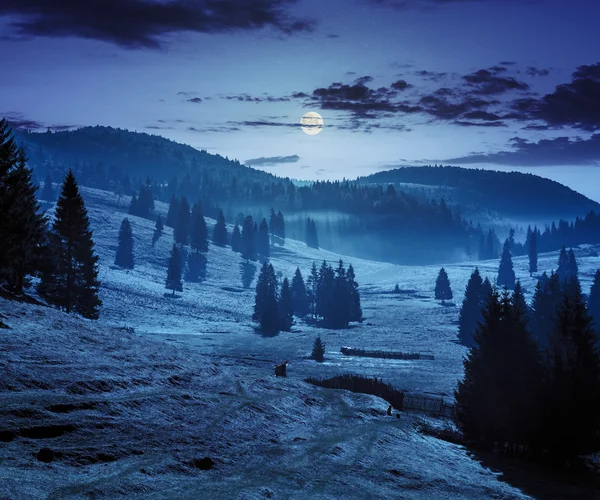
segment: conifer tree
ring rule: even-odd
[[[285,331],[290,331],[293,323],[293,319],[294,311],[292,294],[289,282],[286,277],[283,281],[278,303],[280,326],[280,330]]]
[[[318,335],[314,342],[312,351],[311,356],[312,359],[320,362],[324,361],[325,348],[325,344],[324,344],[321,339]]]
[[[449,279],[447,273],[443,267],[442,267],[439,272],[438,276],[436,280],[435,291],[435,300],[441,300],[443,305],[446,300],[452,300],[453,296]]]
[[[133,240],[132,229],[128,219],[124,217],[120,228],[118,240],[118,246],[115,259],[115,265],[127,269],[133,269],[134,267]]]
[[[481,307],[484,307],[487,302],[488,298],[491,296],[493,289],[492,285],[488,277],[486,277],[483,281],[482,286],[480,300]]]
[[[529,309],[525,298],[523,289],[519,280],[517,280],[514,289],[512,296],[511,302],[512,306],[517,313],[527,322],[529,317]]]
[[[313,317],[313,319],[316,318],[316,303],[318,291],[319,275],[315,262],[313,262],[309,276],[307,279],[307,295],[309,306],[309,312]]]
[[[184,196],[178,203],[174,229],[174,237],[175,243],[182,245],[187,245],[189,241],[190,221],[190,207],[187,200]]]
[[[277,283],[275,273],[273,267],[270,263],[264,262],[257,281],[253,319],[259,323],[263,332],[270,334],[277,333],[281,327],[280,314],[277,293]]]
[[[219,211],[216,224],[215,224],[213,232],[213,243],[218,246],[225,247],[228,243],[228,236],[226,224],[223,212],[220,208]]]
[[[175,228],[176,222],[178,217],[179,209],[179,201],[175,195],[173,194],[171,197],[167,216],[166,223],[167,227]]]
[[[130,216],[131,215],[137,216],[139,212],[138,201],[137,197],[134,194],[131,199],[128,212]]]
[[[360,299],[360,295],[358,289],[358,284],[355,277],[355,273],[352,264],[350,264],[346,275],[348,283],[349,289],[349,306],[350,312],[349,317],[349,321],[356,322],[362,322],[363,320],[362,309]]]
[[[200,203],[197,203],[193,205],[190,221],[190,237],[189,235],[190,247],[197,252],[208,252],[208,231]]]
[[[510,245],[508,238],[504,244],[500,263],[498,272],[497,285],[509,289],[514,289],[515,283],[515,275],[511,256]]]
[[[50,248],[54,264],[43,274],[39,287],[39,293],[50,303],[64,310],[68,313],[74,312],[90,319],[98,319],[101,302],[98,296],[99,283],[98,278],[98,257],[95,253],[87,212],[72,171],[69,171],[63,184],[61,194],[57,202],[50,238]]]
[[[305,238],[305,242],[308,247],[319,249],[319,244],[316,227],[314,220],[308,217],[306,223]]]
[[[155,244],[162,235],[162,234],[164,227],[162,216],[159,214],[156,221],[152,241],[152,246],[156,245]]]
[[[324,284],[328,290],[327,294],[328,300],[325,304],[323,310],[323,316],[326,322],[330,327],[337,328],[343,328],[347,327],[350,320],[350,287],[346,275],[346,271],[340,258],[331,284],[329,286],[325,280]]]
[[[459,316],[459,330],[458,335],[460,343],[469,347],[474,344],[474,336],[477,325],[481,318],[481,307],[483,287],[483,283],[478,268],[475,268],[467,284],[464,297]]]
[[[42,200],[46,201],[51,203],[55,201],[55,193],[53,187],[52,180],[49,172],[46,176],[43,189],[41,195]]]
[[[269,231],[266,219],[263,218],[259,228],[256,240],[256,245],[257,253],[262,256],[264,260],[268,260],[270,255],[270,248]]]
[[[47,219],[40,211],[40,207],[36,197],[36,189],[32,181],[32,173],[27,164],[27,158],[22,147],[17,147],[7,122],[4,118],[0,122],[0,286],[4,283],[11,292],[18,294],[22,293],[28,275],[36,274],[41,270],[45,258],[47,233],[46,229]]]
[[[568,279],[570,275],[569,266],[569,261],[567,252],[565,246],[563,245],[559,254],[558,265],[556,273],[560,281],[564,281]]]
[[[166,282],[165,283],[165,288],[172,291],[172,295],[174,296],[176,291],[183,292],[183,287],[181,279],[182,264],[179,250],[176,244],[173,244],[168,265]]]
[[[588,301],[588,307],[589,313],[593,321],[593,326],[596,332],[599,345],[600,347],[600,268],[595,273],[593,282],[590,291]]]
[[[242,244],[241,249],[242,257],[248,261],[249,260],[255,261],[257,259],[256,238],[256,230],[254,222],[251,216],[245,217],[241,235]]]
[[[394,286],[393,293],[397,294],[401,293],[401,291],[398,283]]]
[[[297,268],[292,280],[291,289],[294,313],[299,317],[305,317],[309,312],[309,299],[307,293],[306,286],[303,277],[299,268]]]
[[[529,271],[531,276],[538,271],[537,260],[538,260],[537,243],[537,230],[533,230],[528,240]]]
[[[550,342],[549,337],[554,328],[555,318],[556,311],[563,297],[561,282],[557,274],[552,272],[550,277],[543,273],[536,286],[535,292],[532,301],[530,314],[532,319],[531,324],[532,332],[540,347],[544,349],[548,348]]]
[[[567,260],[568,278],[577,278],[578,276],[578,266],[575,255],[572,248],[568,251],[567,256]]]
[[[206,278],[206,274],[207,258],[201,253],[196,251],[194,252],[190,252],[187,258],[187,266],[185,272],[185,277],[186,281],[193,282],[203,282]]]
[[[242,253],[242,246],[243,246],[241,233],[239,227],[240,226],[236,223],[233,230],[231,242],[231,247],[234,252]]]

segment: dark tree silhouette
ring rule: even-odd
[[[299,268],[297,268],[292,280],[291,289],[294,313],[299,317],[305,317],[309,312],[309,300],[304,280]]]
[[[305,238],[305,242],[308,247],[319,249],[319,243],[316,226],[314,220],[308,217],[306,223]]]
[[[118,245],[115,260],[115,265],[127,269],[134,269],[134,261],[133,246],[134,246],[132,230],[129,219],[125,218],[122,222],[119,233],[118,240]]]
[[[219,210],[217,220],[213,230],[213,243],[218,246],[225,247],[228,243],[228,236],[226,224],[223,212],[220,208]]]
[[[264,260],[268,260],[270,256],[270,250],[269,229],[267,224],[266,219],[263,218],[259,227],[258,232],[256,238],[256,246],[257,252]]]
[[[241,231],[240,233],[239,225],[236,223],[233,230],[231,242],[231,247],[234,252],[242,253],[242,249],[243,245]]]
[[[50,238],[50,250],[52,254],[53,265],[43,273],[39,288],[40,294],[50,303],[65,310],[67,313],[74,312],[90,319],[98,319],[101,302],[98,296],[99,283],[98,278],[98,257],[95,253],[87,212],[83,199],[80,194],[73,172],[69,171],[63,184],[61,194],[57,202]]]
[[[182,264],[179,250],[176,244],[173,244],[168,265],[166,282],[165,283],[165,288],[172,291],[173,297],[176,291],[183,292],[183,287],[181,277]]]
[[[273,267],[270,263],[265,262],[262,267],[257,281],[255,299],[255,304],[253,320],[258,322],[263,332],[269,334],[277,333],[281,327],[280,314],[277,293],[277,283],[275,273]]]
[[[176,222],[178,218],[179,208],[179,202],[178,198],[174,195],[172,195],[170,201],[166,222],[167,227],[175,228]]]
[[[500,287],[504,287],[511,290],[514,289],[515,283],[515,275],[512,260],[509,240],[507,239],[504,244],[500,263],[498,272],[497,285]]]
[[[353,266],[350,263],[346,276],[348,284],[349,302],[349,321],[356,322],[363,322],[363,317],[360,296],[358,289],[358,284],[356,280]]]
[[[570,277],[570,273],[569,260],[567,252],[564,244],[561,249],[559,254],[558,265],[556,273],[561,282],[566,280]]]
[[[449,279],[447,273],[443,267],[442,267],[439,272],[438,276],[436,280],[435,289],[435,300],[441,300],[443,305],[446,300],[452,300],[453,296]]]
[[[280,293],[278,304],[280,324],[280,330],[285,331],[290,331],[293,323],[294,308],[292,294],[289,282],[286,277],[283,281]]]
[[[178,202],[174,230],[174,237],[175,243],[182,245],[187,245],[189,241],[190,223],[190,205],[185,197]]]
[[[590,291],[588,301],[588,307],[589,313],[593,321],[593,325],[595,329],[599,346],[600,346],[600,268],[595,273],[593,282]]]
[[[252,216],[247,216],[244,220],[241,237],[242,243],[241,252],[244,259],[253,261],[257,260],[256,237],[256,230],[254,222]]]
[[[154,246],[158,240],[162,235],[164,228],[163,220],[161,215],[159,214],[156,221],[155,228],[153,234],[152,242],[152,246]]]
[[[316,361],[320,362],[324,361],[325,349],[325,345],[321,339],[318,335],[314,342],[311,354],[311,358]]]
[[[478,268],[473,271],[467,285],[459,316],[459,325],[458,338],[461,343],[469,347],[474,344],[474,336],[478,323],[482,320],[481,311],[483,304],[483,282],[480,274]]]
[[[208,252],[208,232],[201,205],[197,203],[193,205],[190,221],[190,230],[189,237],[190,247],[197,252]]]
[[[538,267],[537,262],[538,258],[537,243],[537,227],[532,232],[530,227],[528,230],[528,249],[529,263],[529,267],[530,277],[534,273],[538,272]]]

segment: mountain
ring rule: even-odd
[[[239,161],[212,154],[159,136],[129,131],[111,127],[95,126],[69,131],[38,133],[15,131],[15,136],[18,142],[24,145],[32,164],[37,170],[46,171],[49,164],[59,170],[61,166],[78,166],[85,169],[100,169],[108,173],[125,174],[132,178],[142,178],[151,177],[156,183],[167,182],[175,177],[182,179],[189,173],[216,175],[230,183],[233,177],[269,182],[275,178],[271,174],[242,165]]]
[[[405,167],[376,173],[356,180],[362,184],[392,184],[404,190],[427,193],[427,196],[444,197],[448,203],[460,205],[464,214],[475,215],[485,210],[494,212],[505,217],[520,219],[544,220],[582,216],[591,210],[600,211],[600,204],[557,182],[536,175],[517,172],[503,172],[480,169],[471,169],[449,166],[425,166],[421,167]]]

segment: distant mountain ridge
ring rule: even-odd
[[[451,166],[425,166],[421,167],[406,167],[380,172],[356,179],[359,184],[391,184],[410,190],[419,188],[403,186],[403,184],[426,186],[439,191],[441,196],[446,195],[447,201],[459,205],[468,212],[474,213],[480,208],[494,211],[506,217],[541,218],[561,218],[582,216],[591,210],[600,211],[600,204],[557,182],[532,174],[516,172],[504,172],[480,169],[474,169]]]

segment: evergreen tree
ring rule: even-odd
[[[178,218],[179,208],[179,201],[175,195],[173,194],[171,197],[167,216],[166,223],[167,227],[175,228],[176,223]]]
[[[201,205],[197,203],[193,205],[190,222],[190,246],[197,252],[208,252],[208,232],[205,220],[202,211]]]
[[[299,317],[305,317],[309,312],[309,300],[304,280],[299,268],[297,268],[293,277],[291,287],[292,298],[295,315]]]
[[[464,379],[459,382],[455,395],[457,406],[457,421],[466,438],[491,448],[495,445],[501,449],[517,450],[520,446],[532,450],[538,450],[540,441],[538,426],[542,411],[537,396],[541,392],[543,371],[537,348],[526,327],[525,317],[521,311],[513,307],[513,302],[520,302],[506,292],[501,296],[494,289],[483,312],[483,318],[475,334],[475,342],[464,361]]]
[[[600,447],[600,361],[596,343],[596,338],[591,326],[592,321],[587,312],[580,290],[575,296],[564,294],[562,302],[558,310],[553,334],[551,338],[549,354],[549,383],[547,393],[547,417],[544,422],[545,442],[552,455],[559,459],[570,459],[578,455],[596,452]]]
[[[570,275],[569,266],[569,261],[567,252],[565,246],[563,245],[559,254],[558,267],[556,273],[560,281],[564,281],[568,279]]]
[[[578,276],[578,266],[575,255],[573,251],[573,249],[570,249],[567,254],[567,260],[568,278],[577,278]]]
[[[156,221],[155,228],[153,235],[152,242],[152,246],[156,245],[155,244],[162,235],[162,234],[164,227],[162,216],[159,214]]]
[[[314,342],[312,351],[311,356],[312,359],[320,362],[324,361],[325,348],[325,344],[324,344],[321,339],[318,335]]]
[[[481,308],[485,306],[489,297],[491,296],[493,289],[492,285],[488,277],[486,277],[483,281],[482,285],[480,301],[481,305]]]
[[[547,348],[549,345],[549,335],[554,330],[555,314],[562,298],[562,286],[557,274],[553,272],[549,278],[544,272],[537,284],[531,305],[531,328],[535,338],[541,348]]]
[[[483,288],[483,283],[478,268],[475,268],[467,284],[464,297],[459,316],[459,330],[458,335],[460,343],[469,347],[474,344],[474,336],[478,323],[481,319],[482,296]]]
[[[529,242],[528,247],[529,263],[529,267],[530,277],[534,273],[538,272],[537,259],[538,261],[537,242],[537,236],[536,231],[532,231],[530,236],[528,240]]]
[[[527,322],[529,317],[529,310],[520,281],[517,279],[512,296],[511,303],[514,310]]]
[[[319,249],[319,244],[316,227],[315,223],[313,219],[307,218],[306,225],[305,238],[305,242],[308,247]]]
[[[439,272],[438,276],[436,280],[435,291],[435,300],[441,300],[443,305],[446,300],[452,300],[453,296],[449,279],[447,273],[443,267],[442,267]]]
[[[317,292],[315,302],[316,315],[324,318],[328,318],[332,309],[334,299],[333,294],[333,287],[335,275],[333,270],[324,260],[319,270],[317,286]]]
[[[349,288],[349,308],[350,310],[349,321],[356,322],[362,322],[363,320],[362,309],[360,299],[360,295],[358,289],[358,283],[356,282],[354,269],[351,263],[346,274]]]
[[[55,193],[53,187],[52,180],[50,174],[48,173],[45,180],[44,187],[42,191],[41,198],[45,201],[50,202],[54,202],[56,198],[55,197]]]
[[[241,251],[243,259],[255,261],[257,259],[256,240],[256,230],[254,222],[251,215],[244,218],[244,224],[242,228],[241,238],[242,242]]]
[[[187,245],[189,241],[190,221],[190,206],[185,197],[178,201],[174,230],[174,237],[175,243],[182,245]]]
[[[46,252],[47,220],[41,212],[36,196],[36,190],[32,180],[32,173],[27,164],[27,158],[23,149],[16,146],[7,122],[3,118],[0,122],[0,286],[4,283],[11,292],[18,294],[22,293],[28,275],[37,274],[42,270]]]
[[[278,306],[280,323],[280,330],[285,331],[290,331],[293,323],[293,319],[294,311],[292,294],[289,282],[286,277],[283,281],[279,298]]]
[[[510,245],[508,238],[504,244],[500,263],[498,272],[497,285],[501,287],[505,287],[508,289],[514,289],[515,283],[515,275],[511,256]]]
[[[313,317],[313,319],[316,318],[316,303],[318,291],[319,275],[316,265],[313,261],[310,274],[307,280],[307,295],[309,306],[309,312]]]
[[[588,301],[588,307],[589,313],[593,321],[593,325],[595,329],[597,336],[598,341],[600,344],[600,268],[595,272],[593,283],[590,290]]]
[[[242,241],[242,236],[239,227],[240,226],[236,223],[233,230],[231,242],[231,247],[234,252],[242,253],[242,248],[243,244]]]
[[[275,273],[273,267],[270,263],[264,262],[257,281],[253,319],[259,323],[263,332],[270,334],[277,333],[281,325],[279,306],[277,296],[277,283]]]
[[[137,216],[139,212],[138,201],[137,197],[134,194],[131,199],[128,212],[130,216],[131,215]]]
[[[347,327],[350,320],[350,288],[342,260],[340,259],[331,284],[327,295],[329,299],[323,310],[323,316],[327,324],[334,328],[343,328]]]
[[[50,303],[64,309],[68,313],[74,312],[90,319],[98,319],[101,302],[98,296],[99,283],[98,278],[98,257],[95,253],[87,212],[83,199],[80,194],[73,172],[69,171],[63,184],[61,194],[57,202],[50,238],[50,248],[53,258],[53,265],[43,273],[38,292]]]
[[[128,219],[124,217],[120,228],[118,240],[118,246],[115,259],[115,265],[127,269],[134,269],[133,240],[132,229]]]
[[[214,227],[213,234],[213,243],[218,246],[225,247],[228,243],[228,236],[226,224],[223,212],[220,208],[219,210],[217,220],[217,221]]]
[[[259,228],[256,240],[256,245],[257,253],[262,256],[264,260],[268,260],[270,255],[270,251],[269,230],[266,220],[263,218]]]
[[[148,218],[150,214],[155,208],[153,194],[149,178],[144,186],[140,186],[139,194],[137,200],[137,212],[138,213],[134,214],[144,218]]]
[[[284,217],[281,211],[278,211],[277,215],[278,225],[278,235],[281,240],[281,245],[284,245],[285,241],[286,234],[285,227],[285,222]]]
[[[394,286],[393,293],[397,294],[401,293],[401,291],[398,283]]]
[[[182,269],[182,264],[179,250],[176,244],[173,244],[168,265],[166,282],[165,283],[165,288],[172,291],[173,297],[176,291],[182,292],[183,288],[181,279]]]
[[[187,265],[186,269],[185,276],[186,281],[193,282],[203,282],[206,278],[206,274],[207,258],[202,254],[198,252],[190,252],[187,258]]]

